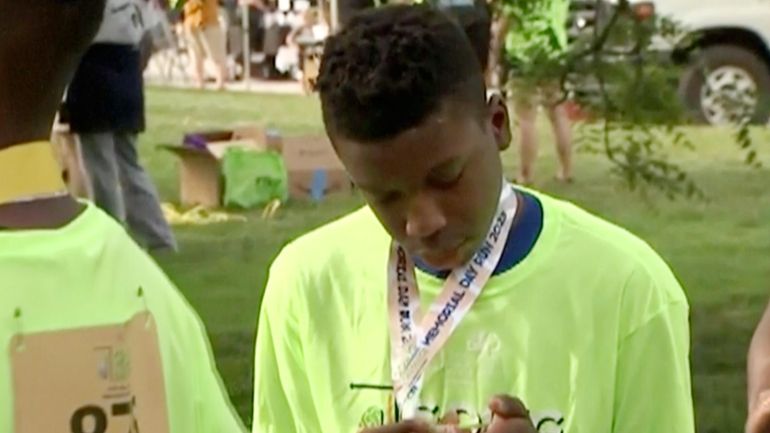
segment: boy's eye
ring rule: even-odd
[[[461,168],[453,173],[444,174],[437,176],[433,176],[429,182],[434,186],[440,188],[448,188],[453,186],[459,182],[465,172],[465,168]]]
[[[401,194],[397,191],[390,191],[388,192],[376,193],[372,194],[375,201],[380,204],[386,205],[392,203],[396,201],[400,198]]]

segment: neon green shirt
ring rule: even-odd
[[[552,61],[560,55],[564,53],[568,46],[567,24],[570,2],[566,0],[541,0],[524,2],[525,6],[518,5],[519,0],[512,0],[504,3],[503,10],[509,21],[509,30],[505,40],[506,55],[515,67],[528,67],[530,63],[542,63]]]
[[[489,398],[502,392],[523,399],[541,433],[693,433],[694,427],[689,368],[688,305],[684,293],[669,268],[650,247],[636,237],[565,202],[536,194],[543,206],[543,226],[538,240],[527,257],[512,269],[491,279],[476,303],[427,370],[421,398],[423,415],[433,419],[459,407],[464,423],[487,419]],[[351,389],[351,384],[391,385],[386,286],[389,237],[367,207],[305,236],[285,247],[272,266],[259,321],[255,366],[254,433],[356,432],[359,427],[386,423],[392,413],[388,391]],[[442,281],[418,271],[424,311],[440,291]]]
[[[16,341],[29,341],[50,331],[73,332],[112,325],[121,326],[139,313],[148,313],[154,320],[156,339],[162,367],[163,386],[157,389],[165,389],[168,427],[170,433],[206,433],[241,432],[245,430],[231,407],[216,369],[203,325],[193,310],[161,270],[132,240],[122,227],[91,204],[82,214],[67,226],[56,230],[0,231],[0,432],[14,432],[15,374],[12,359]],[[82,374],[84,380],[103,372],[95,366],[85,372],[67,370],[59,361],[71,355],[52,351],[50,367],[59,378]],[[45,407],[52,395],[41,395],[39,417],[53,416]],[[101,404],[97,401],[67,401],[72,409]],[[146,378],[134,376],[132,386],[146,386]],[[70,431],[69,419],[62,419],[60,431]],[[140,366],[122,363],[123,374]],[[119,422],[103,406],[109,424]],[[71,388],[57,392],[66,399]],[[93,429],[85,423],[84,432]],[[141,425],[142,413],[136,415]]]

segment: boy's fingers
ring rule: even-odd
[[[492,399],[489,406],[494,416],[510,419],[511,418],[529,418],[529,412],[522,401],[513,397],[505,395],[498,395]]]

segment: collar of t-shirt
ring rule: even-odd
[[[538,198],[531,194],[524,191],[517,190],[521,199],[517,219],[512,226],[500,260],[493,274],[496,276],[511,270],[528,256],[534,247],[542,231],[544,214],[542,204]],[[441,279],[446,279],[451,272],[433,269],[418,258],[414,258],[416,267],[424,272]]]

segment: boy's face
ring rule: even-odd
[[[447,103],[441,111],[427,119],[422,125],[406,131],[394,138],[375,143],[362,143],[340,137],[332,137],[340,158],[367,201],[391,236],[409,251],[434,268],[444,270],[461,266],[471,257],[486,235],[497,208],[502,180],[502,170],[499,152],[510,144],[509,118],[502,98],[494,97],[489,101],[487,113],[481,119],[477,109],[454,103]]]

